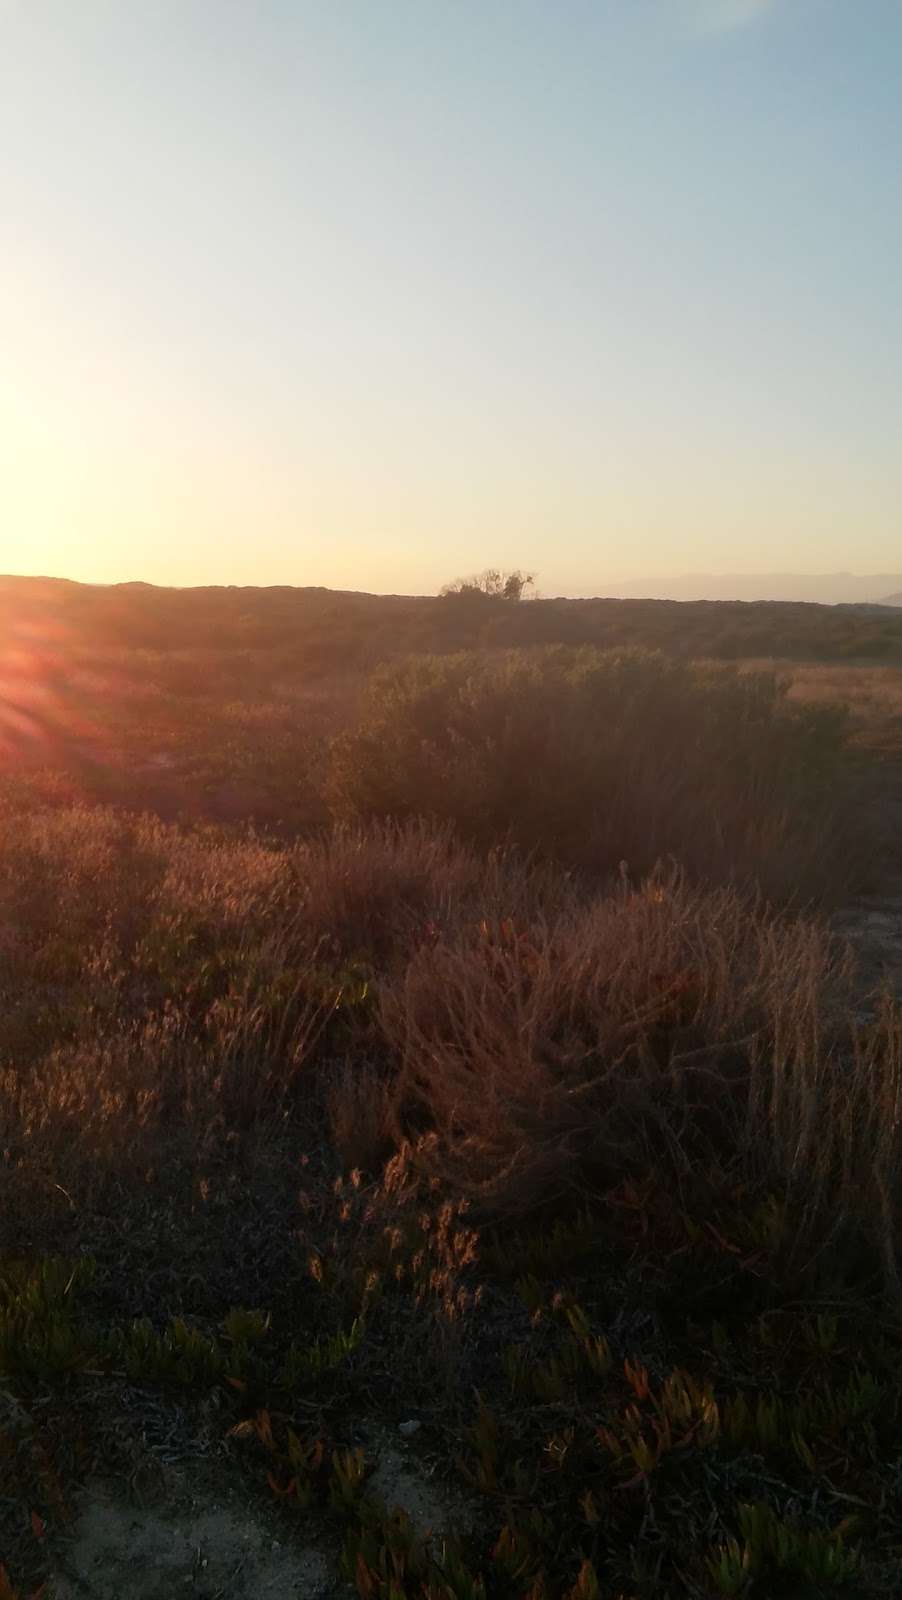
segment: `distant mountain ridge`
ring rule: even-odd
[[[789,601],[831,605],[840,604],[867,604],[902,605],[902,573],[854,574],[847,571],[823,574],[775,573],[767,574],[684,574],[670,578],[640,579],[605,587],[605,595],[612,598],[737,601]]]

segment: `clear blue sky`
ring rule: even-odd
[[[488,563],[536,567],[544,592],[599,592],[609,579],[694,570],[882,570],[902,568],[902,6],[894,0],[240,0],[0,0],[0,570],[163,582],[288,582],[418,591]]]

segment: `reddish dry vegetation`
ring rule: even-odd
[[[865,993],[853,959],[810,905],[837,899],[864,864],[841,716],[795,706],[770,678],[741,679],[643,654],[552,651],[421,659],[379,676],[338,737],[316,733],[315,810],[294,833],[181,821],[86,802],[89,780],[70,757],[7,782],[0,839],[0,1069],[3,1079],[0,1383],[9,1412],[0,1426],[1,1531],[11,1593],[31,1593],[60,1553],[85,1478],[143,1471],[154,1438],[227,1450],[230,1479],[298,1523],[365,1598],[750,1596],[899,1593],[902,1486],[898,1470],[902,1031],[891,997]],[[455,1540],[432,1539],[380,1502],[380,1455],[410,1415],[422,1422],[423,1465],[457,1481],[448,1503],[467,1507]],[[299,778],[288,756],[272,782]],[[115,770],[111,745],[90,771]]]

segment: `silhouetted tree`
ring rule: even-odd
[[[442,597],[471,597],[478,596],[502,599],[516,603],[523,599],[526,589],[534,585],[535,575],[518,569],[505,572],[499,569],[489,568],[481,573],[465,578],[457,579],[443,586],[440,592]]]

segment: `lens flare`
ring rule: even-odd
[[[55,615],[52,603],[9,604],[10,596],[1,597],[8,603],[0,609],[0,769],[54,765],[77,766],[85,762],[95,763],[105,758],[99,711],[108,686],[89,641],[80,638],[76,630]]]

